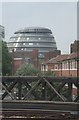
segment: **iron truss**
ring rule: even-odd
[[[17,76],[2,76],[0,80],[1,81],[2,91],[2,98],[0,99],[5,100],[5,99],[16,100],[37,100],[41,101],[39,100],[48,101],[54,101],[71,102],[79,102],[79,78],[75,77],[63,77],[65,78],[59,77],[48,77],[32,76],[19,76],[21,77]],[[73,91],[74,89],[75,87],[75,91],[76,95],[74,95]]]

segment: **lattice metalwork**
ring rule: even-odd
[[[54,101],[71,102],[79,102],[79,78],[69,78],[53,77],[46,77],[30,76],[19,77],[13,76],[3,76],[2,79],[2,100],[8,99],[13,100],[39,100],[50,101]]]

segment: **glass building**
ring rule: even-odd
[[[47,52],[57,50],[57,48],[55,40],[53,34],[52,36],[52,32],[51,30],[47,28],[37,27],[28,27],[26,28],[21,29],[17,31],[16,31],[12,37],[10,37],[10,39],[8,43],[8,47],[10,52],[14,49],[14,51],[21,51],[19,50],[28,51],[33,51],[33,49],[38,49],[39,52]]]
[[[5,35],[4,26],[0,25],[0,38],[5,38]]]

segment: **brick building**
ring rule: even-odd
[[[70,53],[76,52],[79,51],[79,40],[75,40],[74,43],[73,42],[70,46]]]
[[[69,54],[65,55],[67,54],[59,55],[58,56],[53,58],[48,61],[41,64],[41,71],[46,71],[51,70],[54,74],[55,76],[68,77],[70,76],[75,77],[79,76],[79,52],[77,52]]]
[[[34,50],[30,52],[31,51],[15,51],[14,53],[14,51],[11,53],[12,57],[12,67],[13,75],[19,67],[23,64],[26,63],[30,63],[34,65],[36,67],[40,69],[41,69],[41,64],[42,62],[50,59],[54,57],[56,57],[56,56],[61,54],[61,51],[59,50],[51,51],[43,53],[44,54],[39,53],[37,49],[34,49]]]

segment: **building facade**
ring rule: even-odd
[[[31,63],[32,64],[39,69],[41,69],[41,63],[46,60],[49,60],[51,58],[56,57],[56,56],[61,54],[61,51],[60,50],[52,51],[51,53],[51,57],[50,55],[50,51],[45,53],[44,52],[44,56],[40,55],[39,57],[39,53],[38,50],[34,49],[34,50],[30,52],[31,51],[19,51],[15,52],[17,51],[14,52],[14,51],[11,53],[12,57],[12,63],[13,75],[19,67],[23,64],[27,63]]]
[[[12,37],[10,37],[10,39],[8,43],[7,42],[8,46],[10,52],[11,50],[11,53],[14,48],[14,51],[21,51],[19,50],[28,51],[33,51],[33,49],[38,49],[38,52],[43,54],[43,52],[47,52],[57,50],[57,48],[55,40],[51,30],[47,28],[37,27],[29,27],[21,29],[17,31],[16,31]]]
[[[1,39],[5,38],[5,33],[4,26],[0,25],[0,38],[3,38]]]
[[[42,72],[50,70],[54,73],[55,76],[66,77],[79,77],[79,52],[74,52],[76,53],[72,53],[67,55],[63,54],[64,55],[58,55],[58,56],[53,58],[48,61],[41,64],[41,71],[44,71]]]
[[[54,76],[59,77],[79,77],[79,52],[77,51],[78,52],[74,52],[70,54],[65,54],[59,55],[53,58],[48,61],[42,63],[41,66],[41,70],[42,72],[51,71],[54,73]],[[73,99],[76,98],[77,94],[78,94],[78,90],[76,86],[73,84],[72,95]],[[67,88],[67,85],[66,86]]]
[[[13,75],[19,67],[23,64],[26,63],[30,63],[34,65],[36,67],[40,69],[41,69],[41,62],[46,61],[44,60],[48,60],[61,54],[61,51],[56,49],[58,48],[57,47],[54,36],[53,35],[51,30],[47,28],[37,27],[28,27],[30,28],[26,28],[16,31],[14,34],[14,36],[10,37],[10,39],[8,43],[7,44],[10,52],[12,56],[12,59],[13,63],[12,61]]]
[[[70,53],[76,52],[79,51],[79,40],[75,40],[74,43],[73,42],[70,46]]]

